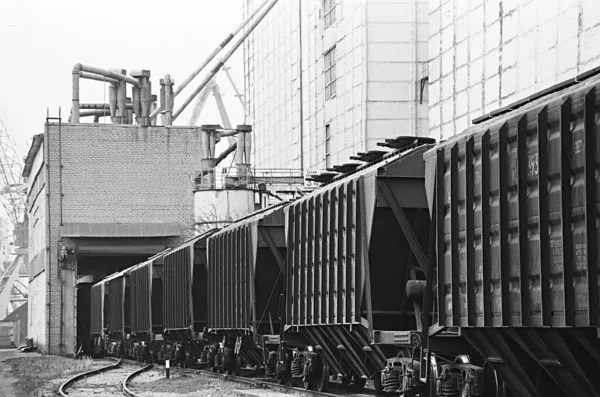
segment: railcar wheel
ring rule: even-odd
[[[317,389],[320,392],[326,392],[328,391],[329,381],[329,369],[327,364],[323,363],[322,366],[322,370],[319,378],[316,383]]]

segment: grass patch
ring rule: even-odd
[[[73,375],[91,370],[93,365],[93,360],[89,357],[84,357],[77,359],[68,358],[57,356],[43,356],[39,357],[29,357],[13,359],[9,361],[12,371],[15,375],[19,379],[15,385],[21,397],[52,395],[58,390],[58,386],[65,380]]]

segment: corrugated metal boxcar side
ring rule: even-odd
[[[109,311],[108,332],[111,333],[117,333],[123,335],[125,318],[124,308],[125,296],[125,278],[121,275],[107,281],[107,285],[109,305],[108,313]]]
[[[598,263],[598,235],[597,226],[599,142],[598,135],[598,110],[600,101],[593,81],[578,89],[571,89],[566,93],[539,101],[525,109],[474,128],[458,138],[444,144],[427,154],[428,161],[437,162],[437,204],[442,210],[438,219],[438,290],[440,306],[440,324],[450,326],[511,326],[594,327],[599,325]]]
[[[206,282],[206,239],[216,232],[216,228],[192,239],[164,256],[163,277],[163,305],[165,309],[163,314],[165,331],[188,330],[201,332],[206,324],[207,303],[206,294],[207,289]]]
[[[371,344],[410,346],[417,327],[412,302],[406,298],[405,287],[408,280],[425,280],[424,268],[426,260],[423,248],[427,249],[429,236],[429,218],[425,191],[423,153],[433,145],[418,145],[405,148],[383,160],[329,185],[287,207],[286,223],[288,247],[287,324],[298,327],[312,344],[320,346],[329,364],[336,373],[346,374],[350,370],[357,375],[368,377],[385,366],[386,356],[380,348]],[[345,346],[344,350],[338,353],[338,346]]]
[[[285,255],[284,220],[282,206],[278,205],[255,214],[217,233],[209,239],[209,328],[217,330],[251,330],[266,334],[270,333],[269,326],[274,324],[275,334],[279,333],[279,321],[277,316],[279,296],[282,291],[284,279],[282,266]]]
[[[103,281],[96,284],[91,287],[90,302],[90,334],[93,336],[98,336],[102,334],[104,327],[104,311],[103,307],[104,303],[104,283]]]
[[[129,272],[131,291],[130,297],[131,301],[132,316],[131,321],[131,333],[151,332],[151,286],[153,268],[152,261],[148,261],[136,267]]]
[[[437,274],[438,326],[461,326],[461,333],[483,356],[495,358],[492,364],[515,394],[526,396],[557,395],[559,388],[565,396],[600,395],[600,383],[596,371],[600,349],[598,334],[600,299],[599,289],[598,225],[600,142],[598,135],[600,108],[600,78],[596,76],[574,86],[541,98],[519,109],[477,125],[426,154],[429,202],[437,215]]]
[[[191,299],[192,277],[192,247],[188,245],[176,250],[169,254],[165,257],[164,282],[163,298],[164,306],[169,309],[164,312],[165,330],[190,329],[192,322],[192,304]]]

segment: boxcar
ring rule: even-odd
[[[371,377],[378,389],[408,392],[418,385],[405,381],[412,374],[413,352],[420,344],[422,325],[418,296],[424,283],[430,222],[424,183],[425,169],[423,159],[424,152],[432,147],[433,139],[406,137],[388,143],[394,150],[375,163],[365,165],[350,175],[334,181],[286,207],[287,259],[286,324],[306,338],[308,351],[294,356],[289,372],[293,378],[302,379],[309,388],[313,382],[321,390],[326,389],[330,372],[361,389]],[[407,282],[411,295],[405,294]]]
[[[534,100],[520,108],[477,124],[461,135],[441,144],[426,154],[428,197],[436,231],[437,275],[433,274],[428,284],[436,314],[430,329],[430,348],[440,353],[459,352],[465,341],[473,353],[470,360],[479,367],[488,364],[491,371],[502,380],[509,394],[517,396],[600,396],[600,345],[598,337],[600,297],[599,292],[598,224],[600,143],[598,136],[600,108],[600,77],[593,77],[583,82]],[[461,392],[468,383],[474,396],[483,394],[484,380],[475,375],[445,376],[434,365],[431,377],[447,383]]]
[[[184,366],[198,360],[206,363],[207,357],[204,348],[203,337],[207,323],[207,239],[218,230],[213,229],[191,239],[165,255],[163,259],[163,311],[164,341],[163,348],[160,354],[161,359],[172,359]]]
[[[209,238],[209,273],[208,294],[209,310],[208,325],[212,340],[220,341],[217,351],[220,359],[216,362],[216,367],[221,370],[238,371],[243,358],[246,364],[260,369],[270,360],[273,365],[275,357],[268,352],[277,349],[283,324],[280,319],[279,306],[279,298],[283,291],[285,276],[286,241],[284,235],[284,203],[256,212],[249,216],[238,221]],[[268,376],[273,369],[271,365],[265,367]]]
[[[163,269],[164,257],[171,249],[162,252],[150,258],[146,261],[127,270],[129,281],[129,294],[131,321],[131,334],[127,344],[127,349],[129,356],[141,360],[148,361],[163,360],[161,355],[164,325],[163,316]]]

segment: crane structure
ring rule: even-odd
[[[27,250],[27,241],[26,190],[26,186],[22,178],[22,161],[18,154],[17,147],[13,138],[8,131],[2,119],[0,119],[0,202],[12,226],[13,235],[6,236],[0,240],[1,259],[0,268],[5,270],[0,274],[0,321],[22,304],[27,301],[28,293]]]

